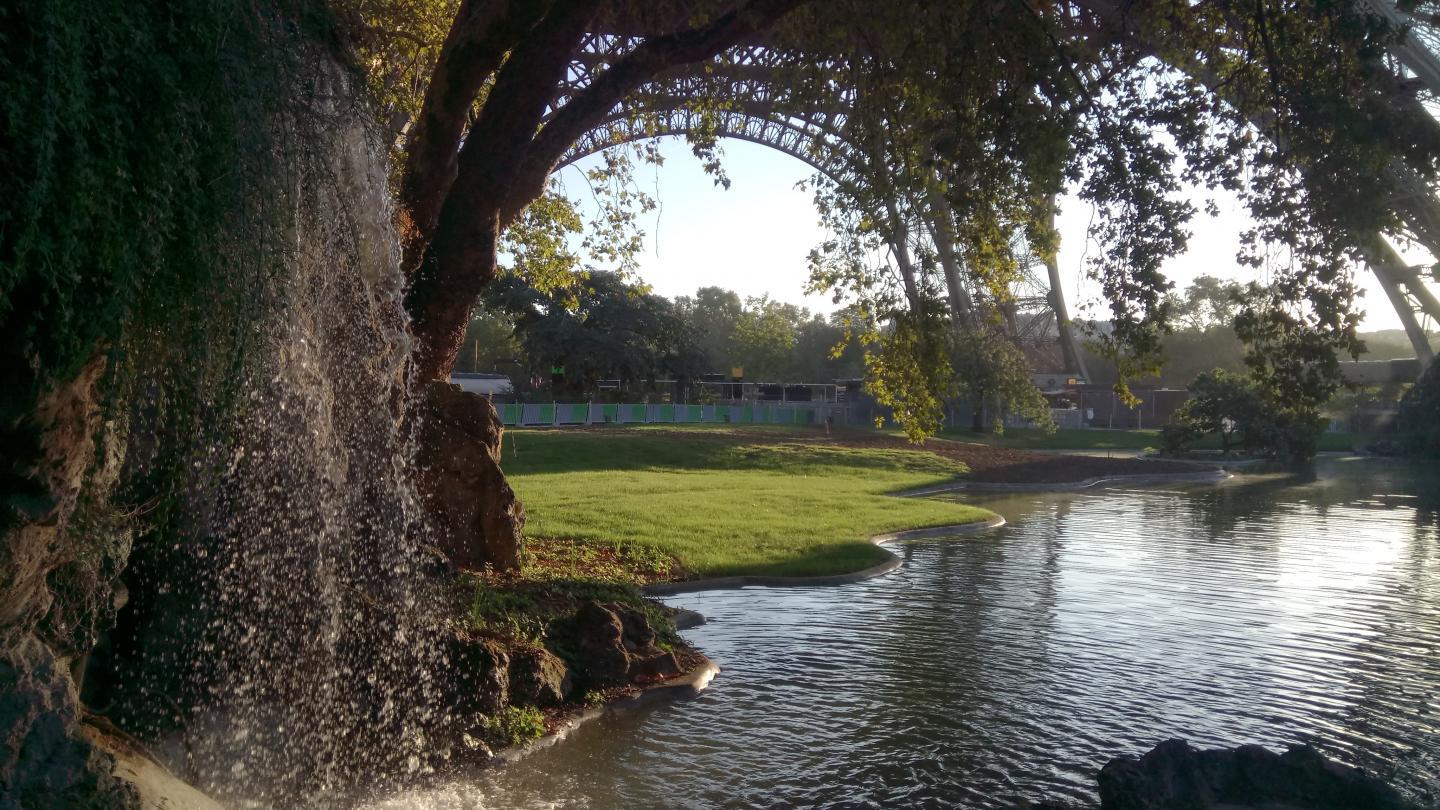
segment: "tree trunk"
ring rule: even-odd
[[[519,565],[523,511],[499,468],[502,423],[488,399],[461,391],[446,382],[461,350],[469,317],[484,287],[496,277],[499,235],[545,188],[546,180],[567,148],[603,120],[619,101],[663,70],[681,64],[702,61],[769,25],[806,0],[753,0],[697,28],[649,37],[545,118],[572,60],[602,3],[597,0],[504,3],[466,0],[444,48],[412,141],[401,198],[405,213],[405,266],[412,279],[405,306],[411,315],[417,378],[413,410],[421,469],[421,494],[440,533],[441,548],[457,566],[513,569]],[[487,75],[495,77],[479,114],[460,145],[460,127]]]

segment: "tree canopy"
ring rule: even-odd
[[[1223,189],[1238,196],[1255,222],[1239,259],[1256,273],[1235,313],[1252,378],[1269,396],[1313,411],[1337,386],[1336,355],[1357,351],[1354,273],[1378,235],[1407,232],[1390,199],[1397,169],[1431,181],[1440,155],[1440,130],[1419,102],[1416,84],[1386,58],[1403,31],[1356,0],[1083,1],[1040,3],[759,0],[690,3],[583,0],[465,0],[446,7],[452,21],[440,43],[437,6],[410,16],[381,0],[347,0],[367,26],[361,56],[398,131],[399,183],[420,373],[440,377],[455,361],[472,303],[497,274],[501,234],[524,224],[526,207],[545,199],[546,179],[576,141],[622,118],[643,123],[666,109],[694,111],[690,135],[707,155],[715,135],[704,123],[727,110],[772,120],[804,121],[816,165],[815,196],[833,235],[812,254],[813,284],[846,305],[851,336],[871,348],[870,387],[925,436],[961,364],[972,374],[1014,376],[1014,362],[980,368],[994,353],[954,354],[1004,319],[1017,269],[1032,257],[1053,262],[1055,198],[1069,188],[1097,209],[1089,268],[1110,305],[1108,324],[1089,338],[1119,369],[1119,383],[1156,370],[1177,314],[1163,263],[1188,247],[1188,224],[1205,205],[1187,198],[1189,188]]]

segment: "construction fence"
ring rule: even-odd
[[[828,417],[835,424],[846,424],[847,406],[828,403],[749,404],[727,405],[558,403],[554,404],[511,404],[496,405],[505,426],[572,426],[606,424],[774,424],[793,425],[824,424]]]

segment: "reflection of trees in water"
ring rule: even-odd
[[[1241,524],[1259,516],[1270,516],[1281,501],[1304,502],[1306,487],[1317,480],[1313,464],[1283,472],[1274,472],[1255,477],[1241,476],[1238,480],[1214,486],[1189,490],[1190,513],[1193,528],[1201,531],[1206,539],[1215,540],[1232,539],[1239,534],[1236,530]]]
[[[1355,745],[1352,751],[1335,750],[1417,796],[1440,797],[1440,715],[1434,714],[1440,704],[1440,522],[1440,472],[1425,466],[1399,464],[1378,464],[1367,468],[1364,475],[1343,476],[1341,489],[1350,500],[1363,501],[1364,507],[1387,511],[1404,510],[1410,515],[1391,517],[1395,530],[1408,532],[1394,568],[1365,604],[1369,618],[1361,631],[1348,634],[1356,639],[1346,655],[1351,702],[1335,721]],[[1322,742],[1319,747],[1337,749]]]
[[[1313,597],[1324,609],[1308,618],[1302,633],[1314,637],[1307,666],[1329,668],[1312,676],[1330,684],[1325,699],[1336,707],[1322,716],[1312,704],[1302,706],[1300,715],[1274,729],[1278,735],[1297,734],[1333,755],[1368,768],[1418,794],[1440,795],[1440,718],[1425,713],[1440,703],[1440,504],[1440,470],[1386,460],[1344,461],[1322,459],[1308,470],[1232,483],[1209,490],[1196,490],[1191,498],[1190,520],[1210,548],[1221,542],[1245,555],[1245,568],[1258,571],[1262,549],[1278,571],[1289,570],[1281,550],[1318,553],[1324,573],[1340,580]],[[1393,565],[1368,581],[1343,579],[1350,566],[1376,563],[1364,555],[1366,542],[1401,544]],[[1278,684],[1288,690],[1274,695],[1276,701],[1308,703],[1304,686]],[[1327,557],[1341,552],[1347,546],[1349,556]]]
[[[1068,501],[1050,499],[1027,507],[1022,519],[1012,510],[990,504],[1013,522],[1009,527],[979,535],[911,544],[897,549],[909,570],[924,570],[910,583],[899,583],[882,591],[905,608],[887,614],[887,633],[864,636],[877,673],[903,702],[898,712],[914,712],[912,735],[885,745],[932,748],[940,739],[946,740],[932,766],[950,774],[949,780],[962,773],[970,788],[1016,795],[1025,792],[1024,784],[982,784],[990,773],[1020,773],[1033,763],[1006,760],[1041,746],[1032,729],[1055,718],[1055,710],[1045,706],[1056,668],[1048,660],[1058,608],[1058,582]]]

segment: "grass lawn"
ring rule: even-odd
[[[846,448],[828,444],[822,434],[796,432],[783,428],[688,427],[682,430],[635,426],[612,430],[506,431],[503,465],[510,482],[526,506],[528,537],[582,540],[619,546],[637,546],[674,556],[691,577],[744,574],[813,575],[853,572],[881,561],[886,553],[869,543],[869,537],[883,532],[982,521],[993,514],[980,508],[935,500],[894,498],[886,494],[945,481],[967,471],[963,464],[921,449]]]
[[[1042,450],[1142,450],[1146,448],[1159,448],[1161,444],[1159,431],[1147,429],[1061,429],[1050,435],[1033,428],[1008,428],[1002,437],[989,434],[977,434],[963,428],[949,428],[941,434],[947,438],[1015,449]],[[1349,433],[1327,433],[1320,435],[1319,444],[1320,451],[1350,451],[1356,442],[1356,437]],[[1196,449],[1220,449],[1219,437],[1211,435],[1197,443]]]

